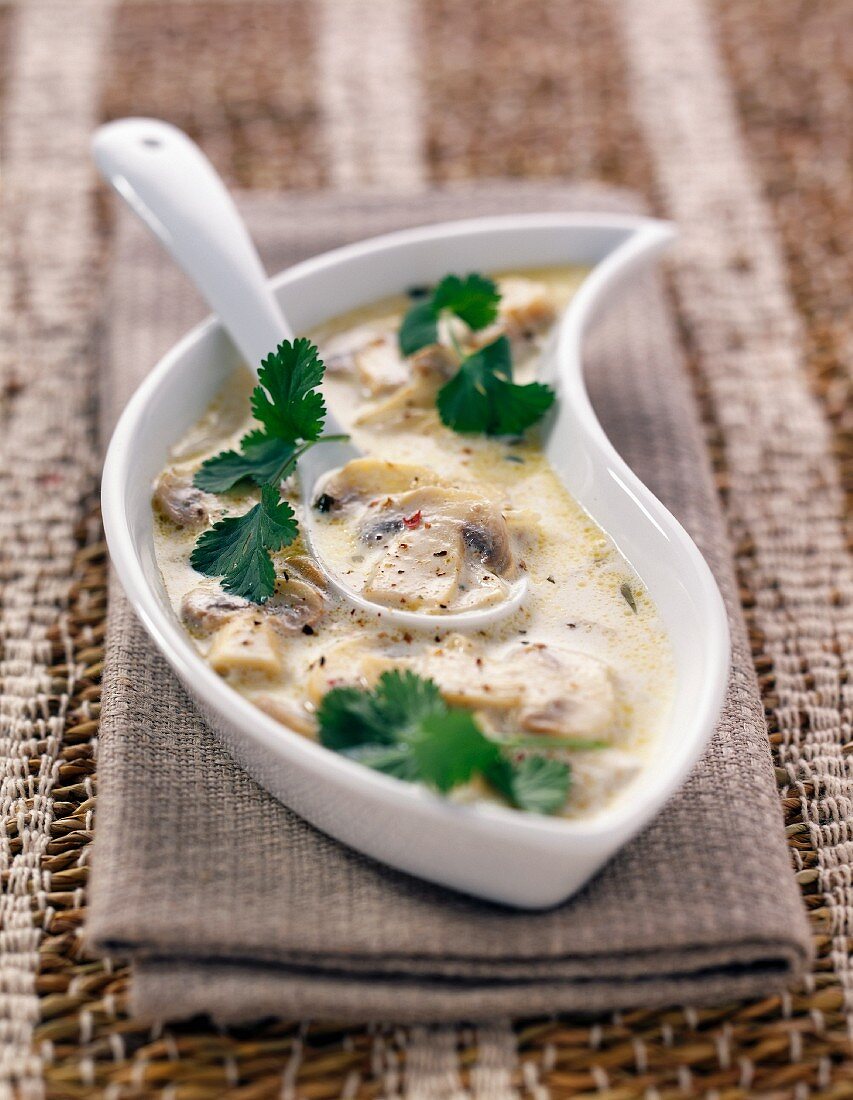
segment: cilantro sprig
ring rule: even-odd
[[[284,342],[260,364],[258,385],[252,392],[251,409],[261,427],[248,432],[240,441],[239,450],[225,450],[205,461],[196,473],[193,484],[207,492],[224,493],[246,482],[261,488],[261,501],[242,516],[224,518],[200,536],[191,556],[191,565],[203,574],[222,578],[223,589],[262,604],[275,592],[275,570],[270,556],[294,541],[299,531],[292,507],[280,498],[280,484],[293,473],[301,456],[316,443],[347,438],[339,435],[322,435],[327,410],[319,389],[325,369],[316,347],[307,338]]]
[[[251,404],[254,417],[264,425],[269,435],[292,442],[299,439],[314,441],[320,437],[326,413],[325,401],[318,389],[323,379],[325,368],[319,357],[317,347],[306,338],[299,338],[292,342],[282,342],[275,352],[262,361],[258,374],[260,385],[253,390]]]
[[[444,793],[481,776],[514,806],[535,813],[552,814],[565,805],[572,775],[568,764],[543,754],[547,748],[587,749],[600,747],[600,742],[570,738],[549,738],[548,746],[537,745],[539,752],[530,756],[532,739],[522,738],[501,743],[486,736],[471,711],[446,705],[435,682],[407,670],[384,672],[372,692],[353,687],[332,688],[324,697],[317,712],[321,744],[375,769],[405,780],[423,782]]]
[[[457,373],[438,390],[436,405],[442,422],[455,431],[496,435],[519,435],[539,420],[553,403],[555,396],[551,387],[537,382],[521,385],[514,383],[511,344],[505,335],[466,356],[451,332],[451,339],[461,362]],[[411,355],[423,347],[437,342],[439,320],[443,314],[450,314],[463,320],[472,331],[483,330],[497,318],[500,292],[493,280],[473,272],[464,278],[450,274],[439,282],[430,296],[412,307],[405,315],[399,334],[399,344],[403,355]]]
[[[438,342],[438,327],[441,316],[445,313],[458,317],[474,331],[482,330],[496,319],[500,294],[493,280],[473,272],[464,278],[454,275],[448,275],[439,282],[429,297],[411,307],[404,317],[398,337],[400,349],[404,356],[412,355],[423,347]]]
[[[278,487],[265,484],[261,490],[261,500],[244,515],[224,518],[200,536],[191,555],[191,566],[205,575],[222,577],[222,586],[227,591],[259,603],[264,602],[274,591],[275,573],[270,554],[290,544],[296,537],[298,529],[293,508],[285,501],[280,500]]]
[[[205,461],[195,475],[194,482],[198,488],[215,493],[227,492],[242,482],[249,481],[259,486],[279,483],[292,474],[300,457],[317,442],[340,439],[340,436],[321,436],[326,414],[324,399],[317,388],[322,382],[325,368],[316,348],[308,339],[281,342],[276,351],[263,360],[258,375],[260,384],[253,390],[251,401],[252,412],[263,427],[250,432],[241,439],[238,451],[224,451]]]
[[[540,419],[555,400],[554,391],[546,385],[536,382],[520,385],[513,383],[511,347],[506,335],[501,335],[496,340],[463,359],[456,374],[439,389],[436,401],[442,423],[459,432],[483,433],[489,435],[518,435]]]
[[[239,451],[228,450],[221,452],[205,461],[196,473],[194,483],[198,488],[214,493],[226,493],[242,482],[248,481],[260,486],[283,481],[293,472],[301,450],[297,444],[265,435],[264,431],[254,430],[241,438]]]

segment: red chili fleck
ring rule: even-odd
[[[413,530],[420,527],[422,519],[422,511],[419,510],[407,517],[403,517],[403,522],[407,529]]]

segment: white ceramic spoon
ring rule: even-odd
[[[263,266],[245,225],[221,178],[196,144],[178,128],[159,120],[127,117],[97,129],[91,148],[100,172],[155,235],[189,277],[220,320],[246,362],[254,371],[282,340],[294,340],[294,334],[272,292]],[[316,499],[318,482],[333,470],[362,454],[350,442],[333,442],[311,448],[299,462],[299,479],[304,512],[302,534],[329,581],[346,599],[366,611],[408,627],[434,630],[440,621],[441,628],[480,630],[517,610],[529,589],[526,575],[511,585],[507,598],[498,604],[465,612],[430,614],[385,607],[365,599],[328,566],[318,548],[312,502]],[[345,434],[330,411],[326,413],[326,435]]]

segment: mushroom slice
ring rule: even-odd
[[[450,349],[437,342],[420,349],[409,359],[411,379],[384,398],[370,403],[359,413],[354,422],[360,424],[392,423],[401,419],[421,414],[434,406],[437,391],[455,372],[458,366],[458,360]]]
[[[252,701],[258,708],[283,725],[300,733],[309,736],[315,735],[316,729],[316,723],[305,707],[276,695],[261,694],[252,697]]]
[[[378,520],[400,517],[407,526],[412,517],[421,517],[423,525],[412,535],[420,537],[420,530],[428,530],[433,525],[442,521],[449,521],[458,527],[467,557],[477,560],[499,576],[508,574],[514,564],[507,525],[499,509],[477,491],[427,484],[421,487],[389,497],[387,501],[379,502],[369,510],[371,527]]]
[[[512,277],[499,280],[501,295],[498,318],[487,327],[472,334],[470,339],[475,347],[481,348],[491,343],[502,334],[512,342],[516,372],[528,365],[525,361],[538,348],[534,338],[549,328],[556,319],[556,303],[549,290],[543,283],[521,277]]]
[[[461,533],[467,552],[485,565],[492,573],[503,575],[508,572],[513,564],[513,558],[506,521],[500,512],[485,501],[473,503],[467,517],[462,523]]]
[[[269,618],[253,611],[235,616],[216,632],[213,638],[208,654],[208,663],[221,675],[232,673],[261,673],[271,677],[280,675],[283,669],[280,636],[271,623]]]
[[[442,610],[452,603],[457,593],[463,562],[463,546],[458,525],[440,520],[416,531],[402,530],[389,540],[386,551],[368,575],[362,592],[367,598],[381,604],[409,609]]]
[[[190,478],[179,474],[168,468],[158,479],[153,494],[153,504],[159,512],[179,527],[198,527],[209,520],[213,500],[210,495],[194,486]]]
[[[370,457],[365,457],[353,460],[332,474],[323,485],[323,496],[331,499],[332,503],[329,507],[334,509],[357,501],[410,490],[419,485],[437,483],[436,475],[426,468],[408,464],[394,463]]]
[[[271,617],[271,622],[274,627],[285,634],[310,633],[323,614],[326,608],[326,601],[323,594],[315,585],[293,578],[286,580],[279,578],[276,583],[276,592],[267,602],[262,610]]]
[[[415,374],[411,381],[384,398],[367,404],[354,419],[353,423],[357,425],[369,425],[385,423],[391,424],[414,417],[420,416],[433,407],[436,393],[441,383],[440,375],[431,373]]]
[[[501,657],[486,657],[475,644],[464,636],[452,635],[419,659],[417,671],[436,680],[444,697],[449,703],[487,711],[504,712],[514,725],[534,733],[602,738],[612,731],[615,711],[615,695],[608,667],[596,659],[580,653],[550,646],[516,646]]]
[[[306,554],[289,554],[282,563],[285,572],[290,576],[295,575],[296,578],[313,585],[319,590],[324,591],[328,588],[328,580],[325,574],[315,560]]]
[[[459,593],[453,605],[453,612],[462,612],[491,606],[508,598],[511,592],[509,584],[499,576],[481,567],[471,568],[470,564],[463,574]]]
[[[398,349],[396,341],[390,334],[373,339],[354,355],[358,376],[363,387],[374,397],[398,388],[408,382],[410,377],[409,370]]]
[[[334,335],[322,341],[320,352],[328,373],[341,375],[356,374],[356,355],[372,343],[383,339],[385,333],[374,325],[370,324],[356,327]]]
[[[589,655],[554,645],[516,646],[503,658],[527,689],[518,717],[520,726],[529,731],[547,735],[578,736],[602,739],[613,735],[616,711],[616,694],[611,671],[608,665]]]
[[[511,277],[499,280],[501,298],[499,309],[499,322],[510,339],[514,339],[527,333],[539,333],[555,321],[556,307],[553,297],[545,284],[534,280],[518,277]]]
[[[337,687],[352,686],[364,689],[372,688],[384,671],[400,666],[401,662],[378,652],[359,638],[349,638],[328,648],[310,665],[305,681],[305,690],[310,702],[317,706],[327,692]]]
[[[191,590],[183,597],[180,610],[181,621],[196,635],[208,635],[226,624],[233,616],[249,607],[249,603],[243,598],[223,591],[217,588],[198,587]]]
[[[450,704],[469,707],[508,710],[521,705],[524,699],[524,683],[500,660],[483,656],[478,646],[464,635],[451,634],[440,644],[420,658],[417,670],[437,683],[445,700]]]
[[[475,491],[436,485],[427,485],[370,502],[359,526],[359,538],[370,546],[382,543],[382,555],[368,574],[363,591],[366,597],[384,605],[429,611],[466,610],[486,606],[506,598],[509,588],[503,579],[513,572],[514,562],[507,526],[496,506]]]
[[[273,625],[285,635],[298,632],[309,633],[323,615],[327,606],[325,594],[327,587],[327,579],[315,561],[307,555],[297,553],[286,556],[281,563],[281,575],[277,578],[275,594],[263,605],[263,612],[271,615]]]
[[[436,343],[425,346],[414,353],[410,360],[412,375],[416,378],[428,379],[435,383],[442,383],[450,378],[456,371],[458,367],[458,359],[450,349],[441,344]]]

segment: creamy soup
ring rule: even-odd
[[[472,709],[488,736],[595,740],[602,748],[560,751],[573,770],[564,816],[592,815],[612,802],[637,775],[668,718],[674,678],[671,648],[654,604],[610,539],[566,491],[544,456],[536,427],[517,440],[456,433],[440,423],[435,393],[457,368],[457,355],[505,334],[512,345],[515,381],[528,382],[542,373],[555,321],[586,273],[578,267],[499,274],[500,316],[486,331],[471,332],[460,322],[441,322],[438,342],[405,358],[398,349],[397,332],[413,297],[401,296],[337,318],[310,334],[327,366],[323,390],[331,409],[365,456],[325,478],[314,495],[312,521],[317,550],[351,588],[380,606],[423,612],[427,629],[401,627],[375,613],[361,611],[333,591],[299,539],[274,557],[277,577],[275,595],[260,607],[223,591],[218,580],[200,575],[189,562],[198,534],[226,514],[239,515],[258,501],[257,489],[214,496],[193,487],[192,476],[206,458],[237,443],[250,426],[249,395],[254,382],[247,372],[237,372],[199,422],[180,440],[154,489],[155,551],[169,599],[203,657],[222,677],[263,711],[308,737],[316,737],[316,710],[327,691],[345,684],[369,688],[389,669],[409,669],[436,682],[448,703]],[[492,606],[510,598],[523,579],[529,587],[520,607],[486,630],[468,632],[442,626],[442,616]],[[453,792],[455,799],[500,798],[484,786],[473,782]],[[300,499],[292,478],[281,491],[302,520]]]

